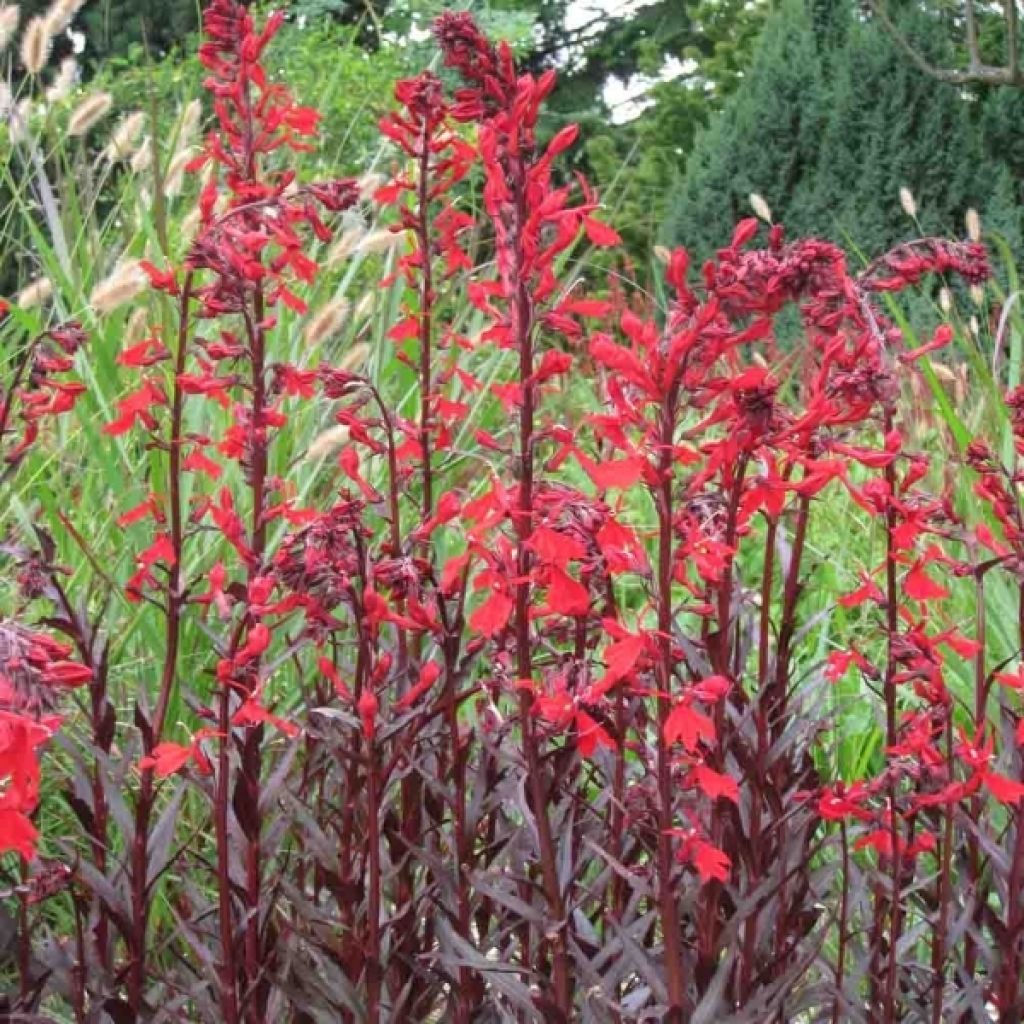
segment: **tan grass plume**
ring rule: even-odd
[[[138,261],[131,260],[117,266],[112,273],[94,288],[89,299],[89,304],[96,313],[101,316],[106,315],[140,294],[148,285],[148,279]]]
[[[905,186],[901,186],[899,190],[899,198],[901,206],[906,215],[912,219],[916,218],[917,212],[917,206],[915,198],[909,187]]]
[[[343,297],[337,297],[326,304],[313,314],[305,330],[305,340],[308,345],[315,346],[320,344],[340,331],[349,315],[350,305]]]
[[[20,16],[20,9],[18,5],[2,5],[0,9],[0,53],[8,47],[16,32]]]
[[[339,424],[328,429],[319,434],[310,444],[304,456],[302,461],[318,461],[332,454],[349,442],[350,430],[348,426]]]
[[[147,135],[141,141],[131,158],[130,163],[131,169],[136,173],[141,173],[147,170],[151,167],[153,158],[153,146],[151,137]]]
[[[48,300],[53,292],[53,285],[50,279],[41,277],[33,280],[18,293],[15,300],[17,306],[22,309],[29,309],[40,305]]]
[[[749,193],[749,203],[755,215],[760,219],[768,224],[772,224],[772,215],[771,210],[767,202],[762,195],[756,192]]]
[[[980,216],[976,208],[970,207],[965,214],[965,223],[968,236],[971,241],[976,243],[981,241],[982,231]]]
[[[51,33],[54,37],[65,31],[71,24],[75,16],[84,5],[85,0],[54,0],[44,16],[51,28]]]
[[[338,266],[354,252],[358,244],[366,233],[366,229],[361,225],[357,224],[346,228],[327,252],[326,263],[329,268],[334,268]]]
[[[355,320],[362,320],[368,317],[373,310],[375,303],[375,297],[373,292],[368,291],[362,297],[356,305],[353,311],[353,316]]]
[[[384,176],[376,172],[367,172],[358,179],[357,183],[359,190],[359,197],[361,201],[367,202],[372,201],[374,195],[384,182]]]
[[[134,142],[144,127],[146,116],[142,111],[135,111],[123,118],[112,133],[107,146],[104,151],[105,158],[112,162],[128,159],[132,154]]]
[[[113,99],[109,93],[100,92],[92,95],[83,100],[72,112],[69,118],[68,127],[68,134],[75,137],[81,137],[85,135],[103,119],[112,107]]]
[[[181,117],[178,141],[179,145],[186,144],[194,134],[199,126],[202,114],[202,105],[200,100],[194,99],[184,106]]]
[[[358,252],[368,254],[380,253],[385,254],[401,246],[405,239],[405,231],[394,232],[386,228],[376,230],[364,235],[359,241],[356,247]]]
[[[29,125],[34,112],[33,101],[29,96],[17,102],[10,114],[9,127],[9,135],[12,142],[17,143],[24,142],[29,136]]]
[[[77,63],[73,57],[66,57],[61,61],[58,71],[45,95],[48,102],[57,104],[69,95],[76,82],[78,68]]]
[[[338,368],[344,371],[353,371],[362,366],[370,354],[371,346],[365,342],[359,342],[348,349],[338,362]]]
[[[195,154],[191,148],[186,148],[176,153],[168,164],[163,181],[164,193],[168,196],[177,196],[183,189],[186,166]]]
[[[27,73],[34,76],[39,74],[47,64],[51,52],[53,37],[50,24],[44,16],[37,16],[30,19],[23,33],[20,50],[21,63]]]
[[[149,310],[141,306],[132,312],[124,328],[122,343],[125,348],[140,342],[149,332]]]

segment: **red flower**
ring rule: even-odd
[[[701,742],[712,744],[715,739],[715,727],[711,719],[693,708],[689,702],[685,699],[678,702],[669,714],[664,725],[664,739],[667,746],[679,741],[688,752],[695,752]]]

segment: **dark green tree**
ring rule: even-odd
[[[749,193],[758,191],[779,213],[785,211],[795,231],[802,231],[826,118],[825,91],[813,20],[802,0],[787,0],[766,26],[749,70],[736,92],[697,140],[689,157],[685,176],[672,201],[665,229],[667,242],[684,243],[701,255],[706,255],[725,242],[737,218],[749,215]]]
[[[990,184],[977,174],[983,163],[980,135],[972,115],[972,106],[956,86],[929,78],[907,60],[892,39],[874,20],[851,19],[842,47],[826,52],[829,88],[828,115],[809,199],[808,228],[852,243],[869,252],[878,252],[915,230],[899,202],[900,187],[909,188],[917,201],[919,227],[928,234],[961,231],[965,209],[984,204]],[[934,11],[909,11],[901,21],[938,61],[948,47],[946,28]]]
[[[745,82],[695,145],[665,226],[666,241],[689,244],[702,257],[728,237],[735,219],[749,213],[748,194],[759,191],[792,233],[821,235],[845,242],[851,249],[875,253],[919,231],[947,234],[963,233],[963,215],[970,205],[983,210],[988,225],[1019,237],[1012,161],[1024,171],[1024,148],[1007,138],[1006,105],[1023,101],[1004,90],[972,94],[922,73],[878,21],[834,0],[788,0],[768,24]],[[941,7],[906,7],[899,23],[937,63],[950,58],[949,27]],[[909,188],[917,201],[917,225],[907,216],[900,203],[900,188]]]

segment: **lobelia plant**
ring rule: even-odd
[[[664,308],[614,282],[597,298],[572,258],[575,246],[618,244],[589,185],[559,173],[575,127],[540,142],[537,122],[555,75],[528,75],[464,13],[443,13],[434,26],[446,70],[401,81],[380,132],[396,146],[392,172],[373,194],[394,234],[384,286],[398,296],[382,374],[347,357],[299,365],[283,356],[289,329],[320,340],[343,313],[337,298],[309,314],[303,295],[329,262],[336,217],[364,202],[356,181],[298,182],[288,156],[313,144],[317,120],[262,65],[282,15],[260,26],[237,0],[211,0],[201,53],[215,124],[186,172],[198,176],[198,229],[182,261],[143,260],[153,323],[116,357],[131,383],[102,432],[138,472],[119,522],[134,565],[121,581],[66,509],[31,538],[3,543],[19,596],[0,625],[0,847],[21,857],[7,893],[18,906],[7,1013],[79,1020],[342,1021],[418,1020],[708,1021],[1021,1019],[1024,946],[1020,666],[988,660],[985,581],[995,571],[1020,584],[1020,468],[1002,464],[982,438],[966,451],[980,505],[962,510],[906,440],[904,386],[953,336],[947,327],[908,349],[879,301],[934,274],[981,284],[990,273],[982,245],[928,239],[906,244],[854,274],[836,246],[741,222],[729,244],[697,274],[683,249],[666,255]],[[84,386],[68,380],[85,338],[75,323],[19,344],[20,321],[0,327],[13,350],[0,415],[7,482],[30,456],[46,417],[71,411]],[[83,697],[60,734],[67,835],[38,833],[39,750],[54,736],[56,699],[72,687]],[[876,708],[880,749],[855,778],[836,775],[843,717],[830,705],[855,672],[858,698]],[[840,567],[856,588],[818,595],[830,510],[871,523],[864,562]],[[310,409],[337,452],[329,485],[311,475],[294,437]],[[152,649],[130,664],[113,634],[134,628]],[[946,682],[951,658],[972,664],[970,693]],[[73,575],[59,565],[57,537],[85,560]],[[967,626],[949,610],[963,592],[975,617]],[[1022,400],[1007,396],[1020,454]]]

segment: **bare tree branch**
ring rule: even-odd
[[[973,0],[964,0],[965,6],[965,28],[966,42],[969,58],[969,71],[973,72],[982,65],[979,50],[977,28]]]
[[[1007,37],[1005,66],[983,63],[980,54],[974,0],[965,0],[965,40],[968,53],[968,66],[961,69],[941,67],[931,62],[896,25],[890,17],[883,0],[868,0],[869,6],[887,32],[915,66],[924,73],[938,80],[958,85],[977,84],[1012,86],[1018,88],[1024,87],[1024,78],[1019,67],[1018,18],[1015,0],[1002,0]]]
[[[1007,30],[1007,43],[1006,47],[1007,65],[1015,74],[1019,74],[1018,33],[1018,17],[1016,4],[1017,0],[1004,0],[1004,18]]]

